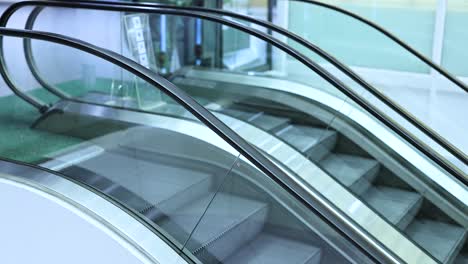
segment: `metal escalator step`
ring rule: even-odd
[[[244,121],[252,124],[259,127],[264,130],[268,131],[281,126],[289,122],[289,118],[284,118],[271,115],[261,112],[253,112],[234,109],[223,109],[222,112],[230,116],[240,119]]]
[[[267,131],[269,131],[282,126],[288,123],[290,120],[286,118],[278,117],[272,115],[266,114],[262,113],[264,114],[258,115],[250,121],[253,124]]]
[[[158,209],[158,214],[171,212],[185,202],[189,202],[207,192],[211,187],[213,177],[209,174],[195,171],[190,169],[143,160],[120,153],[106,152],[104,154],[88,160],[77,165],[79,167],[84,168],[104,177],[117,184],[127,189]],[[133,208],[139,211],[146,214],[150,208]],[[152,213],[146,216],[158,217],[152,209]]]
[[[422,196],[417,193],[395,188],[379,186],[374,187],[370,187],[367,192],[363,194],[363,198],[372,207],[380,213],[393,224],[404,230],[414,218],[422,204]]]
[[[153,221],[157,221],[161,216],[170,214],[182,206],[190,202],[206,193],[210,190],[212,183],[212,177],[207,177],[201,179],[186,186],[186,188],[180,190],[173,196],[168,197],[168,198],[141,211],[140,212]]]
[[[242,249],[231,256],[225,261],[222,263],[230,264],[245,263],[258,264],[262,264],[266,263],[271,264],[281,264],[285,263],[298,264],[316,264],[320,263],[321,257],[321,249],[301,242],[292,240],[278,236],[262,233],[253,241],[245,245]]]
[[[317,161],[319,160],[329,153],[331,149],[335,146],[337,138],[336,132],[314,127],[301,125],[289,125],[275,134],[297,149],[309,157],[313,160]]]
[[[258,112],[244,111],[236,109],[226,108],[224,108],[220,111],[223,113],[232,117],[245,121],[247,121],[254,116],[260,112]]]
[[[435,258],[443,263],[452,263],[461,249],[466,238],[466,230],[460,226],[427,219],[419,219],[412,222],[404,232],[418,244],[432,254]]]
[[[350,188],[354,192],[359,195],[365,192],[370,186],[370,184],[377,175],[380,167],[379,163],[372,159],[357,156],[342,154],[335,154],[331,153],[319,162],[322,167],[344,185]]]
[[[157,222],[161,227],[172,235],[179,242],[184,243],[188,237],[189,234],[193,231],[190,241],[187,244],[187,248],[193,252],[203,263],[212,263],[224,259],[230,255],[243,245],[251,241],[259,234],[262,229],[266,219],[268,208],[267,204],[253,200],[243,198],[225,193],[217,193],[211,203],[214,194],[212,192],[182,207],[170,214],[165,218]],[[208,209],[202,218],[202,215],[208,205]],[[193,230],[196,225],[197,227],[195,231]]]

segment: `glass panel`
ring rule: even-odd
[[[215,182],[226,175],[239,154],[233,148],[185,109],[173,101],[173,105],[178,107],[178,114],[187,118],[176,118],[166,115],[138,116],[133,112],[92,105],[81,105],[71,102],[61,102],[54,104],[54,108],[42,114],[13,94],[9,93],[1,95],[0,120],[0,156],[27,162],[62,173],[68,177],[102,192],[126,206],[135,213],[144,218],[176,245],[181,248],[188,236],[168,217],[182,206],[207,193],[215,186]],[[111,87],[104,87],[108,90],[95,90],[104,86],[101,80],[114,79],[117,68],[129,81],[141,84],[162,96],[162,92],[152,85],[104,60],[76,49],[48,42],[34,40],[35,48],[41,48],[37,58],[47,58],[48,63],[41,65],[41,74],[49,83],[62,84],[61,89],[69,94],[80,96],[94,92],[92,101],[96,103],[112,105],[100,92],[108,92]],[[25,85],[25,72],[17,69],[25,66],[21,59],[21,44],[22,39],[5,37],[8,69],[12,70],[11,75],[18,85]],[[30,94],[42,95],[44,90],[26,86]],[[203,207],[191,212],[194,217],[201,217]],[[83,65],[87,67],[84,72]],[[189,229],[191,223],[187,223]]]
[[[374,30],[357,21],[330,10],[292,1],[290,12],[291,18],[288,28],[298,33],[303,31],[301,35],[317,43],[321,47],[348,64],[355,66],[413,72],[428,72],[428,68],[418,61],[412,63],[411,55],[388,39]],[[435,19],[435,10],[437,6],[437,0],[422,0],[418,1],[404,0],[395,1],[387,0],[379,1],[367,0],[345,1],[341,0],[335,1],[324,0],[323,2],[337,6],[355,13],[383,27],[405,41],[427,57],[431,57],[432,51],[433,35]],[[306,24],[302,16],[297,14],[308,14],[307,19],[317,27],[307,27],[300,32],[299,27]]]
[[[267,48],[250,56],[231,50],[235,55],[232,60],[227,60],[218,34],[230,26],[189,17],[153,14],[149,17],[149,23],[154,49],[160,49],[162,43],[167,43],[167,50],[171,49],[168,70],[158,72],[184,90],[228,125],[236,132],[288,170],[294,179],[307,182],[307,187],[322,195],[365,231],[410,263],[417,257],[432,262],[431,254],[437,259],[446,258],[420,239],[424,232],[428,232],[447,223],[457,237],[464,229],[466,216],[463,209],[466,191],[462,185],[419,152],[415,150],[403,140],[307,67],[278,48],[271,47],[263,41],[239,30],[229,29],[237,35],[264,44]],[[148,90],[150,94],[142,97],[144,104],[138,103],[139,97],[120,92],[116,97],[112,91],[116,87],[125,87],[137,91],[135,81],[124,74],[107,75],[99,73],[105,80],[100,85],[98,81],[87,86],[85,81],[81,81],[80,87],[85,87],[84,92],[77,95],[80,99],[90,102],[102,102],[111,106],[120,106],[180,118],[187,117],[181,107],[165,97],[151,96],[152,90]],[[116,30],[119,39],[123,40],[120,45],[121,53],[137,61],[128,48],[127,39],[131,34]],[[99,16],[85,21],[110,18],[121,28],[122,17],[130,14],[106,16],[100,11]],[[160,28],[164,19],[166,28],[174,29],[170,42],[165,41]],[[270,67],[261,67],[250,62],[258,58],[267,58]],[[100,45],[102,38],[95,36],[83,34],[84,39]],[[36,60],[40,70],[48,65],[49,59]],[[452,258],[459,253],[448,246],[446,253]],[[361,87],[355,87],[358,93],[372,100]],[[451,238],[440,242],[458,246],[447,241],[462,241]],[[43,13],[44,19],[48,16],[54,17],[53,13]],[[378,101],[373,103],[388,112]],[[76,30],[67,30],[67,34],[74,35]],[[58,29],[72,28],[62,24]],[[75,63],[82,63],[77,56]],[[100,93],[96,100],[93,94]],[[70,24],[79,22],[67,20]],[[97,67],[95,71],[100,72],[101,68]]]
[[[379,32],[356,20],[331,10],[300,2],[293,2],[289,4],[291,17],[287,28],[319,46],[355,70],[358,74],[384,94],[463,152],[468,154],[468,147],[465,143],[461,132],[466,125],[463,118],[458,110],[466,104],[466,93],[444,77],[431,71],[428,66]],[[411,44],[422,53],[430,56],[432,48],[432,34],[434,26],[435,9],[436,5],[435,1],[421,1],[416,3],[404,1],[392,2],[381,2],[359,1],[351,4],[339,2],[344,8],[364,16],[390,30],[397,28],[404,29],[393,33]],[[460,162],[448,153],[445,157],[459,166]],[[432,140],[425,139],[426,143],[435,148],[440,149]],[[405,126],[415,134],[421,134],[411,126]],[[419,32],[410,37],[402,32]],[[401,24],[405,24],[411,27],[397,26]],[[304,25],[317,25],[311,28]],[[412,19],[417,22],[408,22]],[[452,126],[457,123],[457,128]]]
[[[315,44],[345,64],[378,90],[462,152],[468,153],[468,148],[462,134],[467,125],[458,110],[463,109],[466,101],[466,93],[446,78],[436,73],[427,65],[384,35],[359,21],[330,9],[299,1],[279,1],[273,11],[275,24],[282,26]],[[364,17],[386,28],[429,57],[431,57],[435,16],[436,0],[428,1],[352,1],[327,1]],[[279,37],[318,63],[360,94],[359,85],[344,76],[342,72],[295,41]],[[462,170],[467,171],[466,165],[425,135],[419,137],[437,152],[441,151],[443,156]],[[307,70],[294,66],[295,60],[287,57],[284,70],[289,76],[294,75],[296,80],[307,81],[310,77]],[[419,130],[391,111],[391,116],[412,133],[416,135],[422,135]],[[370,100],[377,106],[382,105],[379,100],[369,96]],[[415,17],[419,18],[409,24],[409,21]],[[268,9],[265,3],[262,8]],[[314,79],[314,85],[318,84]]]
[[[95,96],[92,101],[101,105],[85,104],[62,100],[54,104],[53,108],[41,115],[14,95],[8,94],[0,98],[7,107],[1,108],[0,133],[2,139],[7,138],[11,144],[1,144],[0,155],[17,160],[29,162],[61,173],[67,177],[101,192],[121,203],[145,220],[187,255],[203,263],[213,263],[210,261],[264,263],[289,262],[293,256],[298,263],[312,263],[319,261],[330,263],[372,263],[367,257],[313,213],[252,165],[229,145],[182,107],[161,93],[166,104],[177,110],[173,115],[138,113],[124,109],[100,106],[113,104],[106,101],[105,96]],[[61,87],[62,91],[81,97],[99,87],[97,79],[113,79],[116,66],[92,55],[64,46],[34,39],[35,48],[41,47],[40,55],[49,58],[49,63],[42,65],[42,77],[54,84],[71,83],[68,87]],[[4,37],[10,48],[7,52],[9,58],[17,65],[18,45],[11,45],[20,39]],[[92,76],[80,79],[81,65],[90,65]],[[16,71],[11,74],[15,80],[22,80],[24,72]],[[144,82],[135,75],[129,80]],[[247,242],[255,243],[254,247],[245,246]],[[120,69],[124,76],[133,75]],[[146,89],[157,89],[146,83]]]
[[[339,234],[328,228],[322,219],[310,211],[264,174],[256,169],[241,156],[231,169],[228,175],[220,181],[216,192],[208,197],[204,197],[178,212],[180,219],[186,219],[193,207],[202,207],[206,209],[200,219],[193,219],[197,224],[185,246],[185,251],[193,254],[204,263],[356,263],[369,263],[369,259],[359,253],[352,245],[341,239]]]
[[[142,54],[134,51],[135,42],[140,43],[143,51],[154,48],[153,54],[159,54],[157,59],[148,59],[148,61],[157,61],[155,70],[185,90],[197,99],[202,104],[212,103],[227,106],[236,104],[241,100],[247,99],[238,88],[232,86],[223,90],[229,94],[220,94],[221,89],[205,90],[216,83],[193,80],[182,74],[191,68],[203,71],[212,71],[252,75],[274,80],[289,80],[309,85],[335,95],[344,100],[348,100],[343,94],[308,68],[277,48],[268,47],[266,42],[249,34],[220,23],[188,17],[169,15],[150,14],[148,18],[149,24],[140,24],[144,33],[138,41],[135,32],[127,30],[128,18],[137,17],[145,17],[149,15],[121,13],[119,17],[115,12],[80,10],[78,21],[90,15],[90,18],[85,21],[99,24],[98,17],[105,17],[117,24],[124,23],[121,37],[116,35],[116,30],[108,39],[111,49],[139,62]],[[165,111],[166,106],[161,106],[160,101],[168,101],[156,91],[147,87],[116,69],[108,69],[100,67],[95,62],[89,67],[86,62],[76,58],[75,68],[81,63],[81,69],[75,69],[76,75],[81,77],[76,79],[78,88],[71,88],[59,80],[55,81],[52,77],[48,78],[61,91],[73,97],[90,102],[107,102],[105,104],[156,112]],[[54,76],[47,72],[47,66],[53,58],[55,64],[66,66],[66,61],[59,62],[61,57],[50,58],[40,55],[41,47],[33,42],[32,48],[39,74],[45,76]],[[241,49],[236,48],[225,50],[226,46],[220,47],[219,38],[213,37],[219,29],[225,41],[227,30],[235,35],[230,41],[234,46],[240,45],[249,39],[251,48]],[[50,30],[70,35],[75,31],[76,25],[71,26],[57,25],[43,27],[39,24],[35,29]],[[49,17],[54,17],[60,9],[63,13],[66,9],[47,8],[40,16],[40,20],[45,20]],[[96,35],[81,34],[77,31],[78,35],[85,40],[97,45],[103,45]],[[298,71],[303,73],[307,72],[308,78],[292,72],[284,72],[284,68],[294,68]],[[271,61],[271,70],[266,67],[260,67],[267,58]],[[92,96],[97,93],[102,94],[108,100],[96,99]],[[144,53],[148,58],[155,55]],[[164,19],[163,31],[160,25]],[[161,55],[161,47],[166,51]],[[169,111],[174,111],[171,106]],[[165,59],[162,63],[161,58]]]

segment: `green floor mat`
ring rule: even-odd
[[[0,156],[22,161],[34,163],[44,160],[47,154],[75,144],[82,143],[81,139],[60,135],[51,134],[46,132],[31,129],[31,126],[40,115],[37,110],[16,96],[0,97]]]
[[[27,103],[14,94],[9,96],[0,97],[0,156],[31,163],[38,163],[48,159],[46,155],[83,142],[86,141],[82,138],[52,133],[30,128],[41,115],[33,106]],[[79,80],[65,82],[55,86],[60,90],[70,96],[75,97],[79,97],[84,95],[89,92],[100,92],[106,94],[111,94],[111,88],[113,85],[112,79],[97,78],[91,88],[84,88],[83,82]],[[27,93],[43,102],[52,105],[60,99],[43,88],[38,88]],[[105,134],[117,130],[125,129],[125,126],[120,126],[116,125],[112,126],[105,122],[100,122],[94,127],[89,127],[90,130],[96,130],[99,125],[106,127],[100,129],[97,134]],[[151,87],[142,86],[141,90],[146,92],[140,94],[145,98],[155,99],[158,95],[157,90]],[[133,89],[129,89],[131,96],[136,96]],[[126,87],[132,87],[132,83],[128,83]]]
[[[0,156],[25,162],[36,163],[40,162],[46,159],[46,155],[64,148],[83,142],[82,139],[62,135],[58,135],[31,129],[31,126],[41,114],[31,105],[27,103],[15,95],[0,97]],[[59,99],[42,89],[36,89],[29,93],[44,102],[52,103]],[[71,83],[66,84],[66,86],[72,87]]]

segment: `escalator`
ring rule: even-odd
[[[42,178],[37,174],[29,174],[20,166],[29,166],[55,173],[70,181],[100,194],[113,203],[117,203],[136,219],[145,222],[147,227],[167,242],[190,263],[355,263],[374,263],[375,259],[369,257],[355,242],[344,236],[343,229],[337,230],[307,202],[299,202],[301,192],[287,192],[283,182],[288,176],[267,160],[226,127],[174,86],[159,78],[143,67],[123,57],[80,41],[46,33],[5,29],[0,29],[4,46],[20,37],[40,40],[49,45],[50,51],[59,52],[65,47],[70,52],[81,52],[81,58],[92,56],[103,60],[112,59],[114,65],[108,61],[109,67],[120,66],[152,85],[155,91],[164,92],[180,110],[185,109],[186,119],[167,115],[152,115],[147,119],[155,122],[144,125],[137,119],[125,122],[103,117],[91,119],[87,116],[85,107],[81,107],[81,114],[67,117],[67,122],[52,122],[61,121],[64,115],[58,112],[48,113],[44,116],[28,112],[34,106],[26,104],[13,95],[1,98],[11,103],[14,111],[2,114],[2,124],[8,122],[22,140],[8,156],[2,146],[2,173],[12,173],[11,168],[16,166],[15,175],[31,182],[39,182],[43,188],[52,188],[55,183],[50,177]],[[133,111],[103,107],[115,114],[135,116]],[[269,173],[286,177],[282,179],[268,177]],[[26,121],[25,116],[36,118],[35,122]],[[129,224],[124,231],[131,232],[133,226]],[[146,241],[133,241],[139,245],[144,245]],[[2,129],[1,134],[12,132]],[[45,152],[42,147],[47,145],[49,149]],[[21,151],[28,147],[28,154]],[[21,163],[29,159],[29,164]],[[51,125],[43,126],[47,122]]]
[[[279,102],[266,101],[262,102],[258,98],[247,101],[240,101],[225,107],[217,107],[218,112],[242,120],[275,137],[279,144],[286,144],[295,149],[297,155],[310,160],[356,196],[368,206],[411,239],[444,263],[451,263],[453,259],[464,246],[466,242],[466,229],[454,219],[458,219],[463,223],[466,218],[461,210],[457,213],[441,210],[441,200],[431,196],[414,181],[415,176],[409,176],[409,172],[393,163],[368,143],[352,134],[353,128],[348,124],[338,124],[330,128],[323,122],[327,113],[322,109],[322,114],[315,110],[313,115],[306,116],[290,105],[284,105],[274,108]],[[284,163],[299,174],[304,164],[297,165],[296,156],[289,156]],[[273,155],[281,156],[275,148],[279,145],[275,145],[266,151]],[[194,82],[192,78],[185,78],[192,81],[175,80],[175,84]],[[219,81],[217,86],[226,88],[227,82]],[[193,91],[193,87],[187,87],[187,91]],[[218,80],[227,80],[225,75]],[[351,120],[343,120],[343,123],[349,123]],[[193,76],[200,75],[195,73],[188,75]]]
[[[318,192],[384,245],[396,251],[398,256],[411,263],[411,253],[417,263],[463,263],[466,259],[466,204],[464,198],[465,186],[461,184],[452,194],[432,175],[438,175],[459,184],[442,168],[406,143],[377,120],[364,114],[360,106],[342,99],[343,95],[329,88],[313,88],[297,80],[255,73],[259,69],[258,65],[241,70],[214,70],[203,65],[187,65],[169,77],[170,81],[189,94],[285,170],[306,182],[308,187]],[[176,103],[157,94],[158,100],[142,107],[138,97],[120,96],[96,86],[67,100],[57,101],[34,125],[35,129],[74,138],[84,138],[93,142],[92,146],[80,147],[84,152],[73,150],[66,154],[48,155],[47,159],[66,161],[61,163],[41,161],[41,166],[60,171],[96,188],[127,204],[165,230],[179,242],[188,237],[194,226],[200,224],[208,229],[193,233],[194,241],[189,241],[186,245],[190,252],[204,262],[244,263],[248,258],[261,263],[275,260],[284,263],[284,250],[293,248],[298,250],[290,254],[298,258],[296,263],[344,262],[332,253],[326,256],[322,247],[313,246],[317,236],[300,229],[276,233],[279,224],[302,225],[280,211],[270,198],[254,199],[259,194],[242,196],[248,193],[246,182],[232,183],[233,190],[221,191],[221,196],[215,195],[221,175],[211,180],[210,173],[203,170],[195,178],[189,161],[183,160],[184,166],[171,164],[174,158],[160,157],[165,162],[148,162],[135,153],[165,148],[148,146],[149,138],[166,138],[158,130],[165,116],[185,122],[192,122],[196,118]],[[169,175],[179,175],[161,180],[170,184],[162,187],[156,196],[140,191],[142,187],[128,180],[128,176],[143,177],[139,183],[151,180],[115,164],[137,164],[142,171],[165,171]],[[226,204],[231,202],[237,219],[219,221]],[[191,217],[208,205],[212,210],[201,223],[197,223],[198,216]],[[191,134],[187,129],[176,142],[184,142],[184,134]],[[114,80],[106,80],[102,86],[113,86]],[[58,86],[59,90],[70,94],[71,89]],[[118,147],[106,145],[110,142],[119,142]],[[311,93],[315,97],[307,97],[299,91]],[[409,246],[400,250],[395,243]],[[122,135],[111,130],[126,130]],[[252,234],[245,238],[238,234]],[[189,200],[196,206],[187,206]],[[396,230],[385,233],[388,228]],[[71,162],[75,156],[78,161]]]

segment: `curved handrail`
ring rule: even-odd
[[[163,8],[210,13],[235,18],[259,25],[297,42],[315,53],[343,72],[347,76],[365,89],[412,125],[423,132],[427,136],[465,164],[468,165],[468,156],[438,133],[431,128],[427,126],[416,117],[390,98],[362,78],[349,67],[316,45],[294,33],[269,22],[256,19],[252,17],[224,10],[208,8],[194,7],[183,7],[171,5],[157,4],[146,4],[124,3],[118,2],[117,5],[124,6]],[[40,75],[35,62],[32,52],[31,41],[25,38],[24,43],[24,50],[27,63],[32,73],[36,79],[41,85],[52,93],[60,97],[69,99],[69,97],[58,89],[47,83]],[[36,7],[31,13],[26,22],[25,29],[32,30],[36,19],[44,7]],[[92,1],[97,4],[109,4],[109,2],[101,1]]]
[[[161,7],[163,5],[145,4],[114,3],[98,1],[91,2],[31,1],[15,3],[7,9],[0,18],[0,26],[5,26],[10,16],[18,9],[27,6],[48,7],[46,6],[90,9],[114,11],[127,11],[171,14],[202,18],[230,26],[255,36],[271,44],[274,42],[300,56],[294,57],[341,91],[382,122],[451,174],[467,186],[468,180],[466,175],[454,165],[414,136],[409,131],[393,121],[386,114],[367,103],[363,98],[331,74],[316,63],[304,56],[294,49],[278,41],[274,38],[259,31],[222,18],[217,16],[212,16],[206,13],[192,12],[198,10],[204,10],[204,8],[192,8],[170,6],[169,10]],[[454,146],[417,120],[391,100],[356,75],[356,80],[363,84],[363,87],[380,99],[395,111],[399,113],[412,124],[422,130],[430,138],[444,147],[464,164],[468,165],[468,157]],[[322,54],[346,72],[346,66],[312,44],[293,34],[289,33],[283,29],[282,32],[304,45],[312,49],[319,54]],[[32,70],[36,71],[35,76],[39,78],[38,81],[53,90],[46,82],[42,80],[31,60],[28,63],[32,65]],[[246,16],[236,15],[227,11],[222,11],[229,16],[236,16],[242,19]],[[209,8],[210,12],[219,13],[219,10]],[[251,21],[259,23],[256,19],[250,18]],[[352,69],[347,72],[353,77]],[[269,27],[269,23],[263,23],[264,26]],[[277,28],[271,28],[273,31]],[[289,51],[285,51],[290,55]]]
[[[373,28],[392,40],[409,52],[428,65],[442,75],[451,81],[460,88],[466,92],[468,92],[468,85],[467,85],[451,74],[444,69],[433,62],[425,56],[411,47],[411,46],[387,30],[373,22],[365,18],[354,13],[334,5],[314,0],[287,0],[289,1],[306,3],[307,4],[320,6],[324,8],[333,10],[357,20]]]
[[[349,238],[351,243],[368,255],[372,259],[378,259],[385,262],[398,263],[401,261],[373,238],[366,235],[366,231],[362,230],[350,223],[348,219],[330,205],[323,202],[319,195],[306,190],[296,183],[290,180],[290,177],[281,169],[238,135],[206,109],[175,85],[134,61],[116,53],[76,39],[46,32],[0,28],[0,38],[2,41],[4,36],[24,38],[31,38],[60,44],[74,48],[96,56],[124,69],[166,93],[170,97],[180,104],[241,154],[266,175],[308,208],[316,213],[320,216],[328,223],[336,228],[338,232],[344,236]]]

